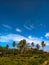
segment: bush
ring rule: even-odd
[[[34,59],[33,59],[29,61],[28,64],[29,65],[40,65],[39,62]]]

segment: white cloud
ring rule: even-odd
[[[0,42],[8,42],[12,40],[13,41],[18,41],[18,42],[23,39],[26,39],[27,42],[30,43],[34,42],[35,44],[39,43],[37,44],[41,44],[41,42],[43,39],[30,36],[27,37],[29,38],[16,34],[9,34],[5,36],[1,35],[3,36],[0,36]],[[48,44],[49,46],[49,41],[45,40],[44,40],[47,46]]]
[[[9,42],[11,40],[15,41],[19,41],[23,39],[27,39],[25,37],[17,34],[9,34],[5,36],[0,36],[0,42]]]
[[[34,29],[34,26],[32,25],[25,25],[24,23],[24,27],[29,30],[30,30]]]
[[[46,36],[48,39],[49,35],[49,32],[45,34],[45,38]]]
[[[45,41],[45,44],[48,45],[49,45],[49,41]]]
[[[1,25],[4,27],[10,29],[12,29],[12,27],[8,25],[4,24]]]
[[[44,39],[35,37],[29,36],[28,35],[29,41],[36,43],[34,44],[41,44],[41,41]]]
[[[33,36],[28,36],[29,39],[33,38],[31,37]]]
[[[22,31],[18,28],[16,28],[17,33],[18,32],[20,32]]]

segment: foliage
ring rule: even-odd
[[[31,44],[33,46],[30,47],[28,43],[27,43],[25,39],[24,39],[20,41],[17,45],[18,48],[15,48],[16,44],[16,42],[14,40],[12,44],[13,48],[9,48],[9,45],[7,43],[6,47],[4,47],[0,46],[0,65],[40,65],[44,63],[45,61],[49,61],[49,53],[46,52],[46,54],[43,50],[39,50],[40,46],[39,44],[36,44],[36,48],[31,48],[35,45],[33,41]],[[45,48],[45,44],[43,40],[41,44],[43,48],[44,46]]]

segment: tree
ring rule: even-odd
[[[7,55],[8,53],[9,45],[7,44],[5,48],[5,51]]]
[[[3,52],[3,48],[4,47],[0,46],[0,56],[4,55],[2,54]]]
[[[16,44],[15,40],[14,42],[13,40],[13,48],[15,48]]]
[[[13,53],[14,55],[15,45],[16,47],[16,42],[14,40],[12,46],[13,44]]]
[[[18,47],[21,52],[22,55],[24,51],[24,50],[26,47],[26,40],[24,39],[22,40],[18,43]]]
[[[34,46],[34,42],[31,43],[32,47]]]
[[[2,45],[1,47],[0,45],[0,51],[4,50],[3,49]]]
[[[9,45],[7,44],[5,48],[8,50],[9,49]]]
[[[43,50],[46,45],[44,41],[42,41],[41,43],[42,49],[43,47]]]
[[[36,47],[39,51],[40,45],[39,44],[36,44]]]

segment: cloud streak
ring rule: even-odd
[[[8,25],[4,24],[1,25],[4,27],[10,29],[12,29],[12,27]]]
[[[24,27],[29,30],[30,30],[34,29],[34,26],[32,25],[25,25],[24,23]]]
[[[17,32],[21,32],[21,29],[17,28],[16,29]]]

